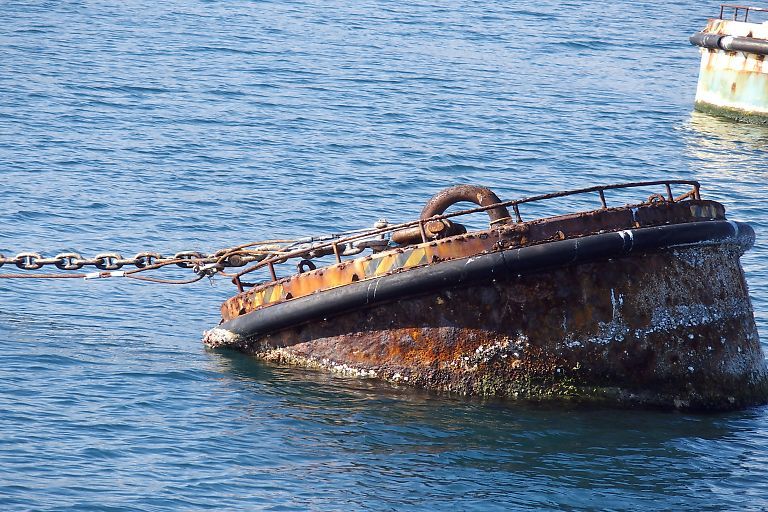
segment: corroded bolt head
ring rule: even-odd
[[[425,224],[425,228],[428,234],[435,235],[443,232],[448,226],[448,222],[444,220],[433,220],[435,221],[430,221]]]

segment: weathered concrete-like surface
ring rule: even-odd
[[[700,69],[695,101],[695,106],[697,110],[738,120],[762,124],[768,123],[768,63],[765,56],[744,52],[702,48]],[[750,23],[730,20],[710,19],[703,33],[768,40],[768,23]]]

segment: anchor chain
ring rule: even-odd
[[[133,266],[139,269],[163,266],[173,264],[179,267],[192,269],[206,265],[215,264],[222,267],[241,267],[249,263],[263,259],[264,254],[242,254],[225,250],[208,255],[195,251],[185,251],[179,252],[170,257],[165,257],[155,252],[140,252],[132,258],[123,258],[119,253],[111,252],[100,253],[91,258],[86,258],[75,252],[60,253],[53,257],[45,257],[39,253],[33,252],[22,252],[13,257],[6,257],[0,254],[0,267],[6,264],[11,264],[22,270],[38,270],[46,266],[54,266],[60,270],[79,270],[86,266],[93,266],[100,270],[111,271],[120,269],[126,266]]]
[[[22,252],[13,257],[0,256],[0,267],[10,264],[23,271],[37,271],[49,265],[63,271],[76,271],[89,266],[96,267],[97,271],[93,272],[64,274],[46,274],[35,272],[25,273],[0,274],[0,279],[37,278],[51,279],[70,278],[99,279],[113,277],[121,277],[166,284],[188,284],[207,277],[212,279],[215,274],[227,275],[224,270],[231,267],[241,267],[251,263],[260,261],[284,250],[279,244],[285,240],[272,240],[264,242],[256,242],[220,250],[210,254],[205,254],[198,251],[183,251],[167,257],[157,252],[139,252],[132,258],[123,258],[118,252],[105,252],[97,254],[91,258],[86,258],[75,252],[64,252],[52,257],[46,257],[36,252]],[[192,270],[196,277],[184,280],[172,280],[141,276],[137,274],[171,265]],[[136,268],[123,271],[119,269],[131,266]]]
[[[370,229],[361,229],[342,233],[297,239],[263,240],[222,249],[208,255],[197,251],[181,251],[168,258],[157,252],[140,252],[131,258],[125,258],[116,252],[103,252],[89,258],[75,252],[63,252],[49,258],[37,252],[21,252],[12,257],[0,256],[0,266],[13,265],[21,271],[36,271],[50,265],[61,271],[77,271],[89,266],[96,267],[96,272],[64,274],[25,273],[21,272],[0,275],[0,279],[43,278],[47,279],[70,278],[99,279],[113,277],[122,277],[168,284],[186,284],[219,274],[237,279],[240,274],[230,275],[225,272],[227,268],[244,266],[271,258],[279,258],[283,255],[294,257],[298,252],[305,258],[314,258],[337,253],[344,255],[358,254],[366,249],[381,250],[389,244],[379,232],[380,238],[359,240],[346,243],[335,250],[329,242],[351,235],[367,235]],[[186,280],[170,280],[136,275],[145,271],[158,269],[171,265],[192,270],[197,277]],[[374,230],[384,229],[389,224],[382,218],[374,225]],[[129,270],[119,270],[130,266],[136,267]]]

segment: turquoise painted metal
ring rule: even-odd
[[[732,118],[741,121],[768,124],[768,63],[765,56],[768,51],[768,22],[759,23],[748,20],[749,11],[765,11],[759,8],[726,5],[721,7],[720,18],[710,19],[704,30],[691,38],[691,42],[701,47],[701,60],[699,78],[695,101],[695,108],[700,111]],[[728,14],[733,13],[733,19],[722,19],[724,12]]]

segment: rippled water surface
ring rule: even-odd
[[[730,218],[749,221],[759,234],[756,247],[743,258],[760,332],[768,340],[767,128],[736,124],[692,112],[699,54],[686,40],[718,7],[696,3],[575,1],[571,2],[293,1],[8,1],[0,4],[0,253],[79,251],[83,253],[199,250],[207,252],[251,240],[322,233],[369,226],[380,217],[402,221],[417,215],[427,197],[451,183],[482,183],[509,198],[601,183],[668,178],[701,179],[704,196],[725,202]],[[716,416],[534,407],[449,397],[376,383],[265,365],[241,356],[205,351],[199,335],[217,323],[219,303],[234,291],[226,280],[176,287],[114,279],[97,281],[0,281],[0,507],[4,510],[435,510],[763,510],[768,508],[768,408]]]

